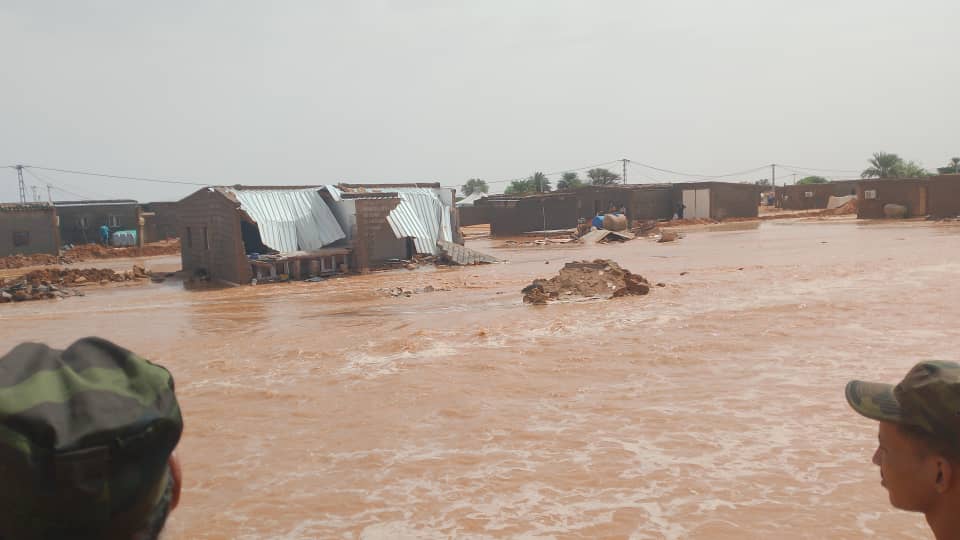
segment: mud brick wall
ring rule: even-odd
[[[145,217],[144,234],[144,242],[154,242],[179,237],[179,224],[176,209],[178,204],[174,202],[158,202],[145,204],[142,208],[144,212],[154,213],[154,216]]]
[[[779,187],[775,190],[779,208],[793,210],[826,209],[831,196],[837,197],[855,195],[858,181],[823,183],[819,184],[794,185]],[[804,195],[808,192],[813,193],[813,197],[808,198]]]
[[[34,254],[57,254],[60,246],[58,230],[56,224],[56,214],[53,208],[46,209],[33,209],[27,210],[15,209],[5,210],[0,208],[0,257],[15,254],[29,255]],[[26,241],[25,245],[15,246],[15,238],[21,241]]]
[[[458,210],[460,218],[460,226],[466,227],[467,226],[490,223],[490,207],[486,205],[475,205],[473,206],[466,206],[458,207]]]
[[[372,265],[383,260],[394,257],[401,258],[406,257],[406,239],[396,239],[386,218],[389,214],[400,202],[400,198],[377,198],[375,199],[356,199],[356,234],[353,239],[353,262],[356,270],[363,272],[368,272]]]
[[[926,201],[927,181],[915,179],[862,180],[858,185],[857,191],[858,207],[858,219],[885,219],[883,208],[886,204],[896,204],[905,206],[907,210],[907,217],[914,217],[926,214]],[[876,190],[876,199],[865,199],[865,191]]]
[[[178,216],[183,270],[191,277],[204,270],[211,279],[237,283],[248,283],[253,276],[246,257],[241,230],[241,218],[237,203],[218,192],[205,188],[178,202],[176,210]]]
[[[60,221],[60,235],[63,243],[75,244],[96,243],[100,240],[99,228],[105,224],[109,224],[110,216],[116,216],[119,221],[119,225],[110,227],[111,231],[120,230],[137,230],[139,225],[137,212],[138,204],[134,203],[124,204],[100,205],[95,204],[72,206],[57,206],[56,210]],[[81,219],[85,220],[84,227]]]
[[[929,214],[934,217],[952,217],[960,215],[960,175],[941,175],[930,178],[927,195],[927,210]]]

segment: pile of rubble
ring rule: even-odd
[[[0,303],[59,298],[70,296],[83,296],[83,293],[74,288],[90,284],[98,284],[103,285],[113,282],[119,282],[146,279],[150,278],[150,274],[141,266],[135,265],[131,270],[120,273],[110,269],[98,269],[94,268],[76,269],[53,268],[36,270],[10,282],[0,279]]]
[[[38,266],[64,264],[68,264],[74,261],[68,257],[46,254],[42,254],[24,255],[16,254],[4,257],[0,257],[0,269],[14,269],[32,266]]]
[[[568,263],[562,268],[557,276],[550,279],[538,279],[522,290],[524,302],[539,305],[569,297],[604,298],[612,298],[633,295],[647,295],[650,291],[650,283],[643,277],[620,267],[616,262],[605,259],[598,259],[593,261],[580,261]]]
[[[423,288],[409,289],[402,287],[396,287],[377,289],[378,292],[394,297],[410,297],[415,294],[422,294],[443,291],[449,291],[449,288],[438,288],[431,285],[424,286]]]

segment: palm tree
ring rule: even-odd
[[[873,153],[873,157],[868,162],[872,165],[861,173],[861,178],[887,178],[897,176],[897,168],[902,165],[902,160],[898,155],[882,152]]]
[[[526,194],[534,191],[529,180],[513,180],[504,191],[504,195],[517,195]]]

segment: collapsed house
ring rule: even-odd
[[[177,204],[183,269],[190,274],[233,283],[246,283],[252,280],[297,279],[355,271],[364,272],[377,265],[393,259],[408,259],[415,254],[438,255],[438,241],[463,241],[455,234],[456,216],[452,190],[444,190],[435,184],[273,186],[213,186],[201,189]]]

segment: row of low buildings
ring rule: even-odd
[[[823,184],[792,185],[777,188],[776,193],[777,206],[791,210],[823,209],[827,207],[830,197],[852,196],[856,198],[858,219],[880,219],[885,217],[884,206],[891,204],[903,206],[907,209],[907,217],[930,216],[936,218],[960,216],[960,175],[952,174],[917,178],[866,179],[831,182]]]
[[[100,229],[104,224],[112,231],[137,231],[137,236],[147,243],[177,237],[179,233],[177,229],[176,204],[167,202],[142,204],[130,199],[112,200],[56,201],[52,203],[0,204],[0,256],[15,254],[57,254],[63,245],[92,243],[100,240]]]
[[[462,206],[460,210],[461,224],[466,225],[489,223],[493,236],[511,236],[531,231],[574,228],[581,219],[588,221],[596,215],[613,209],[622,210],[630,221],[671,219],[677,213],[682,202],[684,219],[721,219],[757,217],[760,188],[752,184],[717,182],[590,186],[575,190],[520,196],[495,195],[474,200],[472,206]]]

